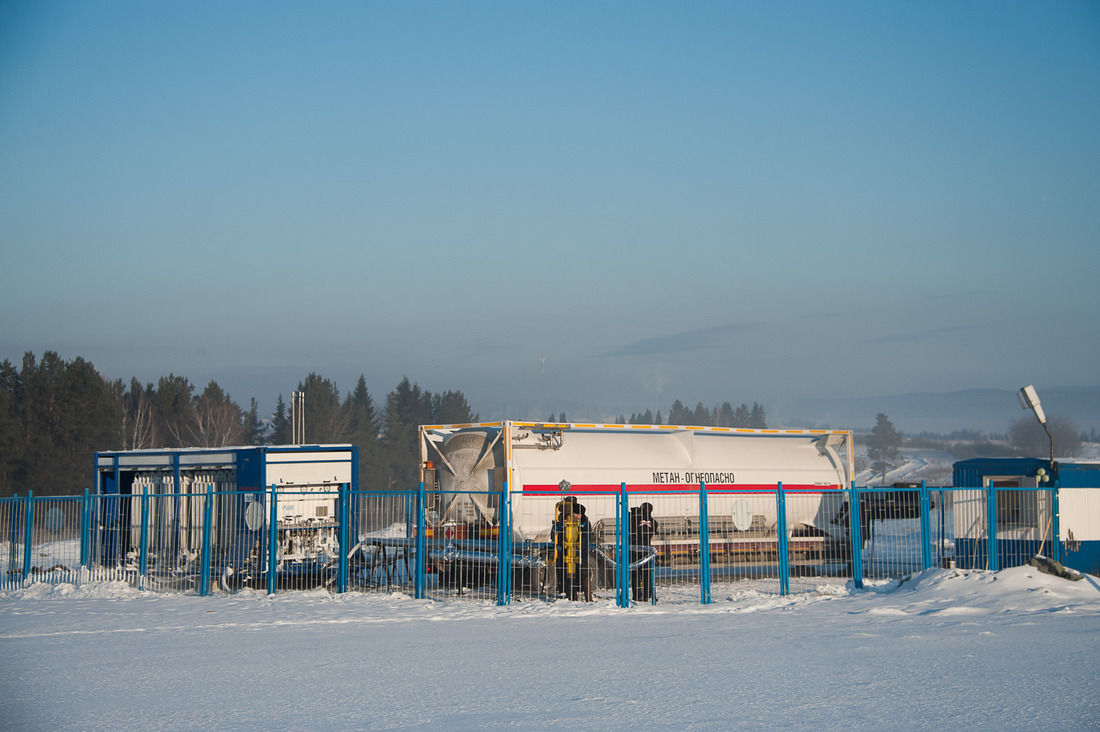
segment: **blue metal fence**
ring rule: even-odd
[[[0,587],[9,589],[33,582],[78,584],[102,580],[123,581],[142,589],[207,594],[251,587],[269,592],[324,587],[336,591],[403,591],[420,598],[475,597],[506,604],[516,599],[561,597],[561,559],[552,540],[517,539],[511,527],[519,509],[508,488],[478,495],[497,519],[493,522],[443,524],[434,510],[447,496],[420,485],[415,491],[367,492],[342,485],[313,490],[214,491],[214,485],[196,486],[190,493],[141,493],[55,497],[24,496],[0,499]],[[996,570],[1022,564],[1039,552],[1059,559],[1057,488],[885,488],[852,486],[848,489],[713,491],[701,483],[697,492],[660,493],[658,529],[645,547],[632,537],[634,512],[658,499],[623,484],[617,493],[576,494],[577,501],[612,508],[591,529],[590,555],[581,563],[586,593],[624,607],[640,602],[710,602],[717,587],[748,580],[760,591],[785,594],[826,581],[851,581],[857,586],[938,566]],[[821,519],[814,525],[787,525],[787,515],[805,515],[809,504]]]

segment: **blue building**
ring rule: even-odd
[[[1027,559],[1038,553],[1053,555],[1053,535],[1059,538],[1059,559],[1065,566],[1100,576],[1100,460],[1057,459],[1052,466],[1049,460],[1036,458],[979,458],[955,462],[953,474],[953,486],[964,490],[955,491],[954,515],[957,558],[961,566],[983,567],[987,565],[987,540],[984,527],[988,524],[987,489],[996,488],[995,501],[998,555]]]

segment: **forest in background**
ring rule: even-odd
[[[291,413],[281,394],[273,414],[261,417],[254,397],[244,409],[213,380],[200,390],[185,377],[170,374],[153,383],[107,379],[82,357],[66,361],[50,350],[40,360],[28,351],[19,369],[7,360],[0,364],[0,497],[31,492],[44,496],[78,494],[91,487],[94,452],[156,448],[219,447],[292,443]],[[479,419],[460,390],[432,393],[405,377],[377,404],[361,375],[353,389],[342,395],[334,381],[312,372],[296,388],[305,395],[305,442],[316,444],[347,443],[359,446],[359,486],[365,490],[409,489],[418,482],[419,457],[416,438],[418,425],[468,423]],[[997,455],[1046,455],[1049,439],[1034,417],[1026,415],[1011,423],[1005,436],[968,432],[944,436],[925,433],[904,437],[906,447],[940,450],[959,459]],[[760,404],[734,406],[728,401],[709,409],[699,402],[693,410],[677,399],[665,415],[648,411],[618,416],[618,423],[686,425],[767,429],[766,409]],[[1084,442],[1097,442],[1095,431],[1084,435],[1071,420],[1054,415],[1047,421],[1059,457],[1075,456]],[[547,417],[550,422],[570,422],[565,412]],[[894,462],[892,454],[880,459],[887,467]]]
[[[153,383],[105,379],[89,362],[79,357],[67,362],[48,350],[39,361],[32,353],[25,353],[20,370],[7,360],[0,364],[0,497],[16,494],[63,495],[78,494],[92,487],[93,456],[96,451],[280,444],[291,443],[291,414],[280,394],[273,416],[261,418],[255,398],[243,409],[214,380],[200,390],[185,377],[170,374]],[[333,381],[311,372],[296,388],[305,393],[305,440],[310,443],[350,443],[359,446],[360,487],[371,490],[416,485],[418,462],[416,431],[420,424],[469,422],[478,419],[459,390],[435,394],[404,378],[378,406],[362,375],[353,389],[343,396]]]
[[[273,414],[261,416],[254,397],[245,409],[213,380],[201,390],[184,377],[171,373],[152,383],[106,379],[84,358],[65,360],[48,350],[40,360],[28,351],[19,369],[7,359],[0,366],[0,495],[72,495],[91,487],[94,452],[158,448],[219,447],[292,443],[291,409],[280,394]],[[418,482],[417,426],[479,421],[462,391],[431,392],[405,378],[378,404],[361,376],[352,390],[342,395],[334,381],[312,372],[295,389],[305,394],[305,441],[314,444],[350,443],[359,446],[359,486],[365,490],[408,489]],[[701,403],[692,410],[676,399],[666,417],[648,411],[618,418],[621,423],[687,425],[766,428],[765,410],[760,404],[733,406],[728,401],[710,410]],[[548,420],[568,422],[564,412]]]

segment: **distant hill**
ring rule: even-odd
[[[988,433],[1004,433],[1012,421],[1031,413],[1021,410],[1014,390],[972,389],[947,393],[911,393],[899,395],[848,399],[804,399],[768,406],[769,423],[775,421],[787,427],[819,427],[869,429],[874,425],[876,414],[884,412],[899,431],[910,434],[926,431],[944,433],[966,429],[979,430]],[[1046,415],[1070,418],[1083,430],[1100,429],[1100,386],[1086,387],[1043,387],[1036,385]]]

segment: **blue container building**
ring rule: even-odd
[[[1058,558],[1065,566],[1095,575],[1100,575],[1100,459],[1058,459],[1053,464],[1046,458],[978,458],[956,462],[953,467],[953,486],[960,490],[954,491],[954,515],[957,558],[961,567],[988,567],[988,537],[986,530],[992,505],[997,529],[996,542],[998,555],[1028,559],[1036,554],[1054,555],[1053,536],[1058,536]],[[994,504],[989,504],[988,488],[996,488]]]

